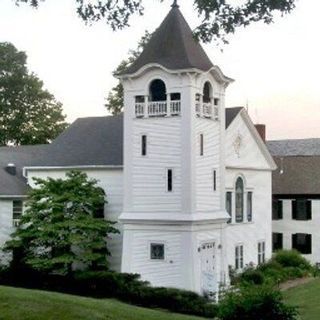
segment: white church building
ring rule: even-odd
[[[174,4],[164,21],[155,32],[142,54],[127,70],[118,76],[124,87],[124,113],[117,116],[85,118],[79,119],[49,145],[10,147],[0,147],[0,242],[5,243],[23,212],[23,203],[29,188],[34,186],[33,178],[64,177],[68,170],[77,169],[86,172],[88,176],[97,179],[107,195],[108,203],[105,207],[105,219],[117,221],[121,234],[113,237],[108,244],[111,251],[110,266],[114,270],[139,274],[153,285],[181,288],[201,293],[205,291],[216,291],[219,285],[229,284],[229,267],[240,270],[250,263],[256,265],[271,257],[272,248],[271,235],[272,172],[276,166],[265,144],[244,108],[225,108],[225,90],[233,80],[223,74],[219,67],[212,63],[200,45],[194,39],[190,28],[181,13],[178,6]]]

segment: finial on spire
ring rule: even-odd
[[[179,8],[179,5],[177,4],[177,0],[174,0],[172,5],[171,6],[172,8],[176,8],[174,7]]]

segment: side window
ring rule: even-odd
[[[297,233],[296,234],[292,234],[292,249],[296,249],[298,251],[303,254],[311,254],[312,252],[312,236],[311,234]]]
[[[232,192],[226,192],[226,210],[230,216],[230,218],[228,222],[229,223],[231,223],[232,217]]]
[[[213,191],[216,191],[217,187],[217,174],[216,170],[213,170]]]
[[[165,248],[164,244],[158,243],[151,243],[150,246],[150,259],[153,260],[164,260],[165,258]]]
[[[275,220],[279,220],[283,219],[283,200],[273,199],[272,204],[272,219]]]
[[[265,241],[260,241],[262,242],[258,242],[258,265],[259,265],[265,262]]]
[[[12,205],[12,212],[13,226],[16,227],[17,227],[21,218],[23,211],[23,201],[21,200],[13,200]]]
[[[141,154],[142,156],[146,156],[147,154],[147,137],[146,135],[142,135],[141,138]]]
[[[252,204],[253,206],[252,202],[253,194],[252,192],[248,192],[247,195],[247,221],[250,222],[252,221]]]
[[[304,199],[298,199],[292,201],[292,219],[297,220],[311,220],[312,218],[312,204],[310,200]]]
[[[236,222],[243,222],[244,210],[244,186],[243,179],[240,177],[239,177],[236,182],[235,193],[236,191]]]
[[[274,253],[275,251],[283,249],[283,234],[281,233],[272,233],[272,249]]]
[[[237,245],[235,248],[235,268],[236,270],[240,270],[243,269],[244,264],[243,259],[243,255],[244,251],[243,249],[243,245]]]

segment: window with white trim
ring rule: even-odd
[[[21,218],[23,211],[23,201],[21,200],[13,200],[12,205],[12,210],[13,226],[16,227],[17,227]]]
[[[235,199],[236,210],[235,215],[236,213],[236,222],[243,222],[244,218],[244,183],[242,178],[240,177],[238,177],[236,181],[235,191],[236,201]]]
[[[229,218],[228,223],[231,223],[232,217],[232,192],[228,191],[227,193],[226,191],[226,210],[228,213],[230,217],[230,220]]]
[[[164,260],[165,258],[165,247],[163,243],[151,243],[150,246],[150,259],[153,260]]]
[[[250,190],[250,192],[247,192],[247,221],[250,222],[252,221],[252,204],[253,194]]]
[[[235,268],[236,270],[240,270],[243,269],[244,264],[243,257],[244,252],[243,245],[237,245],[235,248]]]
[[[258,242],[258,265],[259,265],[265,262],[265,241],[262,241]]]

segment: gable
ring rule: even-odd
[[[262,141],[259,135],[245,110],[242,110],[235,118],[226,131],[226,167],[268,170],[274,170],[276,166],[264,143]]]

